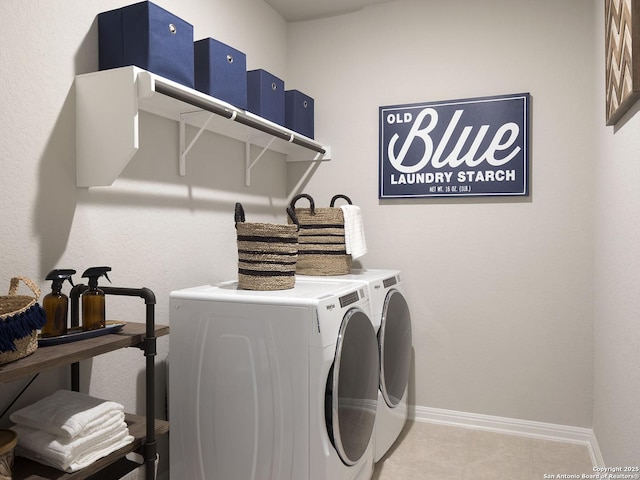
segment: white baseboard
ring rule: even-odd
[[[592,429],[501,417],[418,406],[409,406],[409,412],[410,418],[416,421],[448,425],[507,434],[561,442],[585,445],[589,452],[594,467],[606,467],[594,433]]]

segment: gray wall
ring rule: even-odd
[[[319,137],[331,142],[335,161],[321,165],[306,189],[325,203],[336,192],[347,192],[363,210],[370,253],[361,260],[366,267],[398,268],[403,271],[413,315],[415,355],[415,404],[424,406],[578,426],[590,427],[592,410],[593,168],[596,156],[590,141],[595,124],[593,50],[601,47],[593,29],[594,20],[591,5],[580,0],[535,2],[503,0],[457,3],[404,0],[380,5],[349,15],[289,25],[289,78],[316,98]],[[494,95],[531,92],[531,197],[523,198],[377,200],[378,106]]]
[[[607,465],[614,466],[637,465],[640,458],[640,444],[637,439],[640,429],[640,349],[640,325],[638,318],[640,299],[637,293],[637,286],[640,282],[640,257],[638,253],[638,240],[640,233],[640,117],[638,113],[640,105],[636,104],[614,127],[604,127],[604,70],[603,66],[604,44],[604,11],[601,2],[594,1],[598,47],[594,53],[593,61],[597,79],[596,94],[599,100],[595,114],[598,122],[594,147],[596,153],[594,198],[594,283],[593,287],[594,335],[594,404],[593,427]]]
[[[113,268],[110,277],[115,286],[152,288],[157,297],[156,322],[169,324],[169,293],[174,289],[228,279],[236,276],[236,253],[233,214],[235,201],[242,201],[251,220],[273,221],[283,219],[286,190],[286,167],[280,155],[269,155],[254,169],[251,189],[244,185],[244,144],[213,135],[204,135],[188,156],[187,177],[178,176],[178,123],[142,113],[140,121],[140,149],[112,187],[81,189],[75,187],[75,75],[98,70],[96,14],[131,3],[119,0],[83,1],[6,0],[0,3],[4,27],[0,33],[0,105],[0,145],[0,204],[4,213],[0,233],[0,289],[8,289],[10,276],[23,274],[37,281],[46,293],[49,288],[44,279],[50,268],[74,268],[80,272],[92,265],[109,265]],[[159,4],[194,24],[196,39],[213,36],[247,53],[249,68],[263,68],[286,77],[286,22],[261,0],[166,1]],[[128,349],[96,358],[83,364],[82,389],[95,396],[120,401],[128,411],[144,413],[144,358],[140,349]],[[15,408],[26,404],[61,386],[68,386],[67,370],[43,372]],[[144,321],[144,303],[139,299],[107,298],[107,317],[129,321]],[[169,336],[159,340],[158,399],[157,412],[164,412],[164,361],[169,351]],[[0,387],[0,405],[6,406],[26,382],[18,381]],[[165,449],[161,456],[164,463],[167,458]]]

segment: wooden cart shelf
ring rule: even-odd
[[[67,365],[105,353],[128,347],[142,345],[145,334],[145,323],[127,323],[120,332],[116,333],[65,344],[38,348],[33,354],[17,361],[0,366],[0,384],[31,376],[48,369]],[[169,331],[169,326],[155,325],[155,337],[167,335]]]
[[[144,444],[146,432],[146,424],[145,417],[127,414],[126,421],[129,427],[130,434],[134,437],[134,442],[97,461],[91,465],[79,471],[71,473],[66,473],[51,467],[40,464],[21,457],[16,457],[14,466],[12,470],[13,480],[76,480],[87,479],[104,469],[106,467],[118,461],[124,457],[129,453],[140,449]],[[168,433],[169,429],[169,422],[156,419],[155,426],[156,435],[160,435]]]

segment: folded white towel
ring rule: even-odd
[[[106,423],[103,428],[85,436],[78,436],[72,439],[62,438],[37,429],[21,425],[11,427],[18,435],[18,444],[16,448],[16,454],[59,469],[64,471],[71,472],[84,468],[99,459],[132,442],[135,438],[130,435],[122,413],[122,418],[115,417]]]
[[[60,390],[31,405],[12,413],[9,418],[15,423],[38,429],[63,438],[73,438],[77,436],[90,434],[95,428],[99,428],[102,423],[116,414],[124,411],[124,407],[115,402],[101,400],[82,393],[64,390]]]
[[[124,421],[125,415],[123,411],[117,410],[116,409],[106,412],[101,416],[97,417],[93,420],[87,423],[80,433],[73,438],[90,435],[91,434],[100,431],[106,427],[104,426],[116,421]]]
[[[345,225],[345,240],[346,252],[352,256],[352,259],[356,259],[366,254],[367,252],[367,248],[362,217],[360,207],[353,205],[345,205],[340,207],[343,213]]]

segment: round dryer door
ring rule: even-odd
[[[353,465],[358,462],[367,449],[373,433],[377,407],[377,396],[379,373],[379,356],[377,339],[370,319],[362,310],[355,308],[347,312],[343,320],[337,341],[335,359],[328,379],[325,400],[325,417],[330,438],[342,461],[347,465]]]
[[[411,319],[408,305],[403,295],[397,289],[392,289],[387,293],[382,313],[380,329],[378,333],[380,345],[380,360],[381,364],[380,375],[380,389],[386,402],[389,407],[395,407],[400,403],[407,387],[410,369],[412,340]]]

